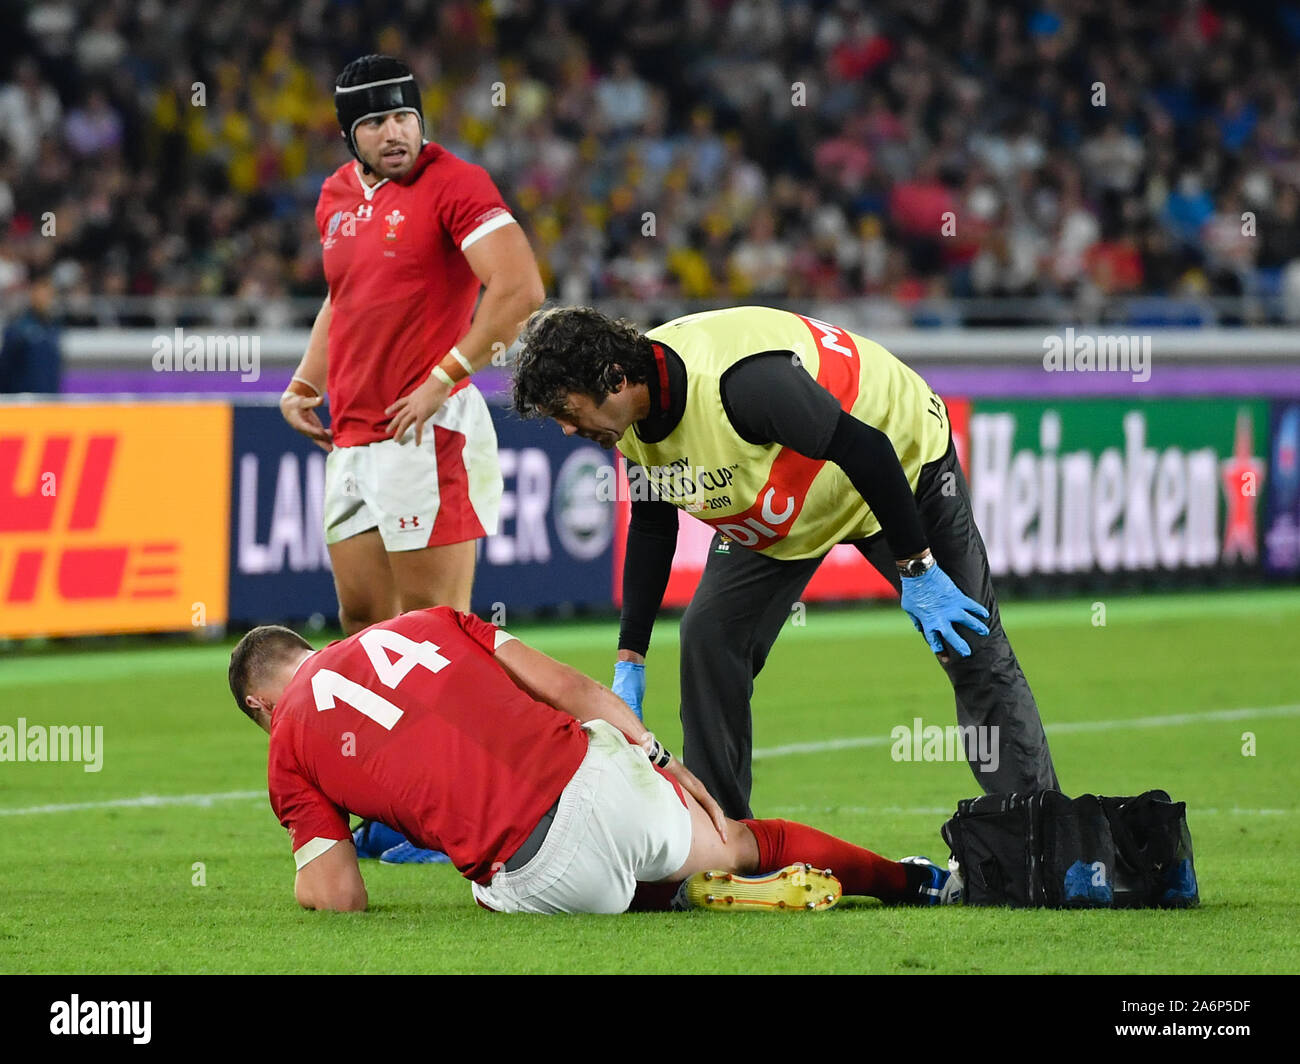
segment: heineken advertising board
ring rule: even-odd
[[[1160,399],[1147,400],[977,401],[971,405],[967,466],[976,517],[995,577],[1060,577],[1067,574],[1107,578],[1131,575],[1158,577],[1163,574],[1250,575],[1260,572],[1260,524],[1266,484],[1270,408],[1264,399]]]

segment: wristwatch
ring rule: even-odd
[[[921,558],[915,558],[896,563],[901,577],[913,578],[921,576],[937,563],[931,553]]]

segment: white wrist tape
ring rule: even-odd
[[[650,761],[657,767],[662,768],[666,767],[672,758],[671,754],[655,737],[652,733],[647,731],[639,740],[639,744],[646,753]]]
[[[468,375],[472,375],[475,371],[471,362],[459,351],[458,347],[453,345],[448,353],[452,357],[462,366]]]

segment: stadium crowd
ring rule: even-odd
[[[422,84],[428,136],[488,169],[527,226],[550,294],[567,303],[611,297],[773,302],[876,296],[901,305],[946,296],[1280,295],[1300,318],[1300,7],[1270,3],[954,0],[685,0],[426,2],[422,0],[40,0],[10,5],[0,59],[0,292],[20,290],[29,274],[50,270],[71,314],[89,294],[237,295],[265,305],[325,291],[313,209],[323,178],[347,159],[330,100],[334,77],[347,61],[370,50],[405,56]]]

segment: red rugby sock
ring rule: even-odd
[[[669,911],[671,902],[679,887],[679,883],[652,883],[638,882],[633,899],[627,911],[636,912]]]
[[[872,896],[885,901],[898,901],[910,898],[916,890],[908,885],[907,866],[803,824],[779,819],[741,820],[752,830],[758,843],[760,873],[772,872],[796,862],[802,862],[821,869],[830,869],[842,885],[844,894]]]

